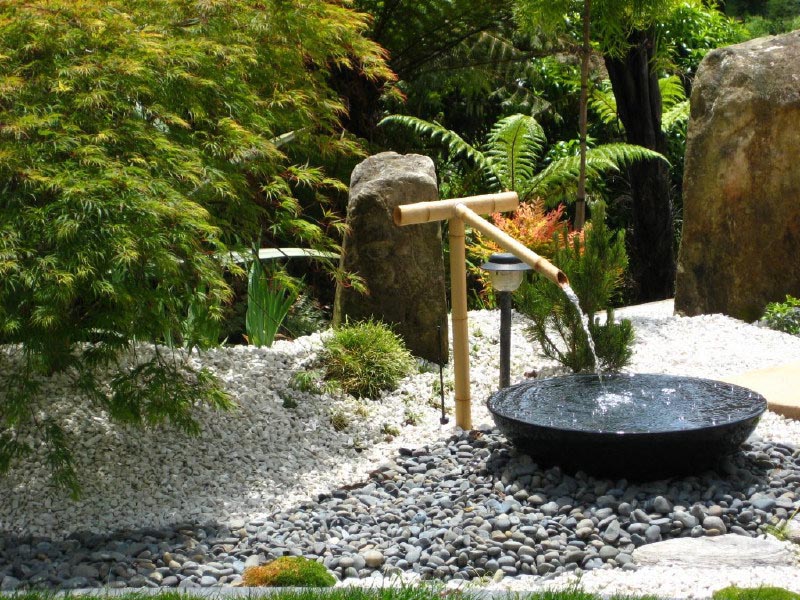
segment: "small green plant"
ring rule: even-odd
[[[339,432],[343,431],[348,428],[350,423],[349,419],[345,413],[341,410],[337,410],[332,412],[330,416],[330,421],[331,425],[335,431]]]
[[[773,524],[768,524],[762,527],[763,532],[768,534],[780,540],[785,541],[789,539],[788,530],[789,532],[789,526],[795,518],[800,512],[800,507],[797,507],[787,519],[778,521],[776,516],[774,519]]]
[[[282,404],[283,408],[290,409],[294,409],[298,407],[298,403],[294,397],[287,393],[281,393],[280,396],[282,400]]]
[[[439,378],[437,377],[433,380],[431,396],[427,399],[426,404],[431,407],[437,410],[441,408],[442,385]],[[444,387],[445,395],[452,393],[454,390],[454,383],[452,379],[446,378],[448,379],[444,379]]]
[[[382,390],[394,390],[400,379],[410,374],[415,369],[415,362],[400,338],[381,322],[370,320],[353,324],[347,324],[337,329],[323,343],[323,348],[320,357],[327,380],[336,381],[344,392],[359,398],[376,398]]]
[[[208,286],[201,284],[196,287],[195,294],[188,305],[186,319],[181,323],[180,330],[183,347],[190,349],[197,348],[204,350],[220,346],[220,340],[222,333],[222,322],[219,315],[211,311],[207,305]],[[174,346],[174,338],[169,330],[164,334],[167,345]]]
[[[729,586],[713,593],[711,597],[715,600],[800,600],[800,594],[792,592],[783,588],[775,587],[741,588],[734,586]]]
[[[292,338],[309,335],[327,328],[328,320],[323,310],[315,299],[307,293],[301,293],[291,307],[282,324],[282,330]]]
[[[249,343],[258,347],[265,346],[271,346],[280,327],[295,300],[296,294],[291,290],[281,284],[276,277],[265,268],[260,261],[256,260],[250,266],[248,282],[248,296],[246,316],[246,328]]]
[[[432,388],[433,392],[438,398],[441,393],[442,389],[442,384],[439,378],[437,376],[433,381]],[[454,391],[454,383],[453,379],[449,378],[444,378],[444,389],[446,393],[450,393]]]
[[[250,567],[244,570],[242,577],[243,585],[249,587],[331,587],[337,582],[323,564],[301,557],[281,557],[265,565]]]
[[[383,423],[381,427],[381,434],[388,436],[396,436],[401,434],[400,428],[393,424],[389,423]]]
[[[290,388],[302,392],[315,394],[319,394],[321,391],[319,385],[319,379],[321,375],[316,371],[305,371],[298,371],[293,374],[289,383]]]
[[[800,299],[787,294],[785,302],[781,303],[774,302],[767,305],[764,315],[762,319],[769,328],[795,335],[800,335]]]
[[[628,319],[615,324],[610,306],[620,286],[628,261],[621,232],[613,232],[606,227],[603,205],[599,202],[594,209],[594,217],[584,232],[583,240],[576,236],[569,238],[563,234],[557,241],[552,261],[566,273],[584,311],[589,317],[589,326],[600,365],[595,365],[580,316],[561,288],[543,277],[536,275],[522,285],[515,295],[519,311],[532,318],[533,324],[528,331],[540,344],[545,355],[558,361],[576,372],[595,369],[610,371],[618,370],[628,363],[632,354],[633,328]],[[607,310],[607,319],[603,325],[594,316],[602,310]]]
[[[404,411],[403,425],[415,426],[419,424],[422,420],[422,416],[418,413],[414,411],[407,407]]]

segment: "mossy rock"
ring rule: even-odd
[[[775,587],[741,588],[734,586],[730,586],[717,591],[712,596],[714,600],[800,600],[800,594],[792,592],[783,588]]]
[[[242,578],[242,585],[249,587],[332,587],[337,581],[326,567],[320,563],[300,557],[281,557],[264,565],[250,567],[244,570]]]

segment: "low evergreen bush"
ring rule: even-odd
[[[376,398],[382,390],[395,390],[400,379],[411,373],[415,366],[414,360],[400,338],[386,325],[378,321],[371,320],[352,324],[347,324],[335,330],[331,336],[324,341],[321,359],[326,379],[337,383],[344,392],[359,398]]]
[[[632,354],[633,329],[629,319],[615,324],[611,305],[619,291],[627,264],[627,257],[622,233],[609,230],[605,223],[605,211],[599,203],[594,209],[594,217],[584,230],[583,239],[563,233],[554,237],[555,247],[552,262],[564,271],[580,301],[581,308],[589,319],[589,327],[594,343],[599,364],[595,364],[580,316],[561,288],[538,274],[532,275],[515,294],[518,310],[532,319],[533,323],[529,332],[541,346],[545,355],[558,361],[576,372],[590,370],[617,371],[628,363]],[[605,324],[595,317],[603,309],[608,313]]]
[[[250,587],[331,587],[337,582],[324,565],[302,557],[281,557],[265,565],[250,567],[243,572],[242,581],[243,585]]]

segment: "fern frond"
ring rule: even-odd
[[[382,126],[386,124],[397,124],[412,130],[422,137],[427,137],[432,141],[445,147],[451,160],[463,158],[480,168],[485,174],[492,176],[494,172],[491,162],[484,153],[472,146],[456,133],[447,129],[438,123],[426,121],[416,117],[405,115],[389,115],[380,121],[377,125]]]
[[[661,159],[667,162],[666,158],[659,153],[637,145],[619,143],[615,144],[607,144],[588,149],[586,157],[586,175],[589,180],[598,178],[602,175],[611,172],[619,172],[623,167],[640,160],[648,160]],[[573,187],[576,183],[580,169],[580,157],[576,154],[555,160],[531,180],[531,187],[526,193],[546,197],[555,191]]]
[[[689,100],[685,100],[674,105],[662,115],[662,124],[661,122],[662,131],[666,133],[678,126],[684,126],[688,121],[690,114],[690,104]]]
[[[546,141],[543,129],[533,116],[521,114],[516,114],[501,119],[493,126],[486,145],[487,149],[486,153],[493,168],[493,172],[503,188],[520,192],[523,187],[534,175],[536,167],[536,163]]]
[[[589,106],[602,122],[607,125],[614,125],[622,129],[622,125],[617,114],[617,105],[616,100],[608,80],[604,80],[601,85],[593,90],[589,99]]]
[[[662,109],[666,112],[686,100],[686,95],[684,87],[680,79],[677,76],[673,75],[668,77],[659,79],[658,83],[661,96]]]

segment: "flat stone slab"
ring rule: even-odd
[[[800,361],[767,368],[755,370],[723,378],[726,382],[752,389],[766,398],[769,410],[783,415],[789,418],[800,419]]]
[[[715,537],[689,538],[678,538],[645,545],[634,550],[633,557],[636,563],[643,566],[651,566],[693,568],[716,568],[731,567],[738,568],[772,566],[796,566],[799,562],[790,544],[769,538],[752,538],[731,534]]]

